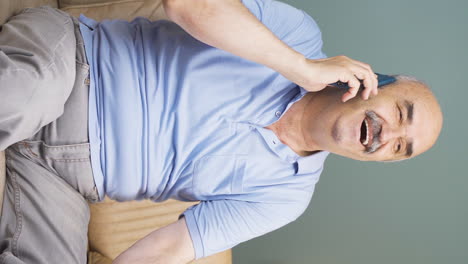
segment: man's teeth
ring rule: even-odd
[[[366,145],[369,143],[369,127],[367,119],[363,120],[365,121],[366,131],[366,138],[364,142],[361,144]]]

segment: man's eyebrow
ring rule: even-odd
[[[411,124],[413,120],[414,104],[409,101],[405,100],[404,104],[407,111],[407,119],[409,124]]]
[[[407,144],[405,156],[409,158],[413,153],[413,144],[414,143],[411,142],[407,143]]]
[[[407,122],[410,124],[412,124],[413,118],[414,108],[414,104],[411,102],[405,99],[404,104],[407,111]],[[406,147],[406,151],[405,156],[409,158],[413,153],[413,142],[408,142]]]

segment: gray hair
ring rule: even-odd
[[[394,74],[396,75],[391,75],[391,76],[396,78],[397,79],[397,83],[400,82],[410,82],[415,83],[427,88],[429,90],[431,90],[429,85],[423,81],[413,76],[400,74]]]

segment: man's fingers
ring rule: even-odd
[[[369,97],[371,93],[377,89],[377,84],[376,79],[373,73],[366,72],[365,74],[363,73],[362,75],[365,75],[363,82],[364,86],[364,90],[362,92],[362,98],[366,101]]]
[[[345,56],[338,56],[330,58],[315,60],[310,65],[314,66],[312,69],[310,76],[318,76],[319,81],[315,81],[323,85],[320,87],[313,87],[318,85],[314,82],[305,85],[306,90],[311,91],[319,91],[329,84],[338,81],[348,84],[349,88],[342,96],[342,101],[345,102],[356,96],[359,92],[361,85],[363,86],[363,90],[361,94],[362,98],[366,100],[372,95],[377,95],[378,80],[370,65],[359,61],[357,61]]]
[[[356,61],[356,59],[354,62],[369,72],[372,72],[373,74],[373,71],[370,65],[366,63],[360,61]]]
[[[370,94],[376,95],[377,93],[378,81],[375,74],[369,65],[358,61],[354,61],[356,62],[356,68],[354,68],[355,74],[356,77],[363,81],[363,84],[364,88],[361,95],[364,100],[367,100],[370,96]]]
[[[367,94],[365,99],[367,99],[369,94],[371,93],[375,95],[379,92],[377,91],[378,85],[378,81],[374,72],[369,64],[360,61],[354,60],[352,60],[354,64],[360,68],[358,71],[363,74],[365,74],[365,77],[360,79],[364,80],[364,85],[366,89],[370,89],[370,90]]]
[[[373,90],[372,93],[375,97],[378,93],[378,75],[374,74],[375,78],[376,85],[376,89]]]
[[[353,75],[352,76],[348,76],[348,80],[342,80],[340,81],[347,82],[349,87],[350,87],[347,92],[343,95],[342,100],[344,102],[345,102],[354,97],[355,97],[359,90],[361,84],[359,80]]]
[[[372,92],[373,95],[377,95],[378,91],[378,81],[377,76],[369,65],[366,64],[366,68],[368,71],[369,75],[368,79],[372,81],[371,82],[370,86],[367,86],[365,87],[369,89],[369,92],[367,98],[369,98],[369,96]]]

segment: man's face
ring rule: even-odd
[[[363,101],[359,96],[345,103],[340,101],[343,91],[330,87],[315,95],[306,107],[306,111],[314,112],[315,119],[311,120],[304,118],[302,131],[306,142],[313,143],[321,149],[343,156],[359,160],[371,160],[380,161],[405,159],[419,154],[430,148],[435,142],[440,132],[442,124],[442,116],[439,105],[430,91],[418,83],[402,81],[381,88],[378,95]],[[317,104],[322,104],[318,109]]]

